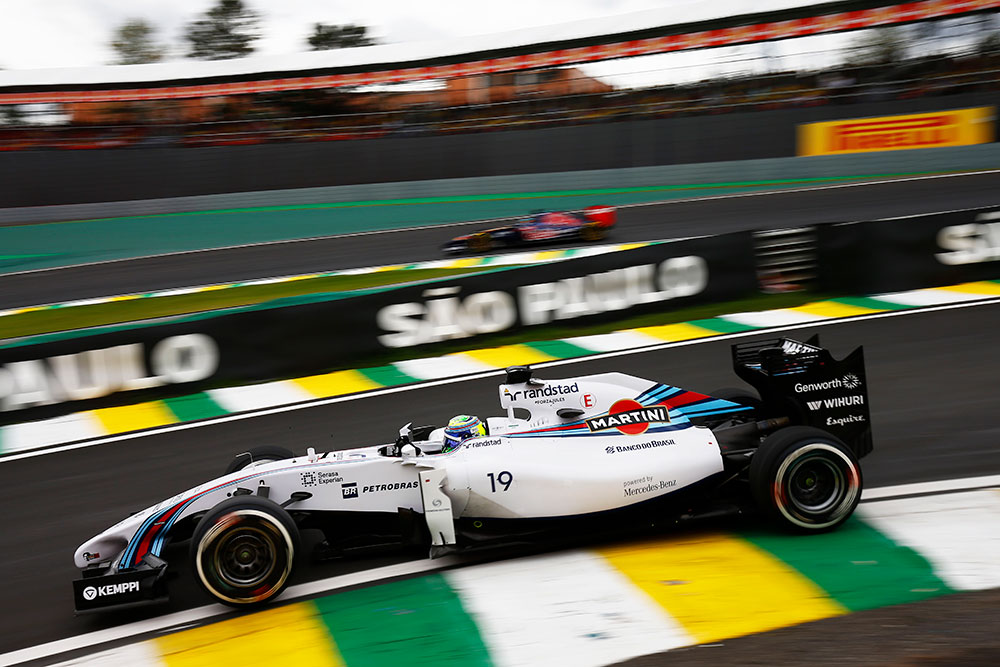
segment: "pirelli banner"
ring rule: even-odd
[[[975,209],[867,222],[824,225],[818,229],[821,288],[840,293],[867,294],[905,290],[975,281],[1000,279],[1000,207],[985,209]]]
[[[926,113],[850,119],[804,124],[798,126],[797,154],[801,156],[830,155],[980,144],[994,141],[995,111],[994,107],[977,107]]]
[[[354,293],[299,297],[256,306],[89,334],[55,335],[0,347],[0,424],[44,418],[76,411],[190,394],[210,388],[307,375],[372,363],[389,352],[404,350],[416,356],[433,353],[436,345],[462,341],[471,347],[486,336],[550,324],[568,325],[618,320],[634,315],[741,298],[757,291],[751,232],[679,241],[522,268],[503,269],[464,277]]]

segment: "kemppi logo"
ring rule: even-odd
[[[883,150],[897,148],[918,148],[953,145],[958,137],[958,120],[950,114],[939,114],[915,118],[852,122],[835,125],[830,128],[827,152]]]

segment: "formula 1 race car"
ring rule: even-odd
[[[538,212],[507,226],[493,228],[454,238],[442,247],[445,254],[484,253],[499,247],[524,246],[571,240],[596,241],[604,239],[616,222],[616,212],[614,208],[605,206],[591,206],[581,211],[559,212]]]
[[[620,373],[606,373],[555,380],[536,379],[530,367],[509,367],[498,394],[506,415],[483,419],[476,434],[445,453],[443,428],[405,426],[393,444],[298,456],[269,445],[238,454],[222,476],[134,514],[82,544],[74,554],[83,577],[73,583],[77,612],[166,599],[164,545],[188,539],[191,568],[202,588],[215,600],[241,608],[264,604],[283,591],[301,552],[300,530],[319,529],[325,537],[323,554],[335,557],[387,546],[429,548],[432,557],[453,551],[621,531],[622,526],[663,526],[698,517],[758,512],[787,529],[810,533],[836,528],[852,514],[863,490],[859,459],[872,450],[866,379],[861,347],[839,362],[814,339],[804,343],[783,338],[733,345],[734,371],[757,391],[724,389],[711,396]]]

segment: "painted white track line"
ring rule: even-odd
[[[332,404],[423,389],[427,387],[451,384],[504,375],[504,370],[499,368],[411,384],[388,387],[361,393],[320,399],[304,400],[298,403],[269,407],[193,422],[175,424],[134,432],[74,442],[43,449],[36,449],[0,457],[0,465],[24,459],[156,435],[276,414],[280,414]],[[706,343],[733,340],[755,336],[855,322],[944,311],[962,308],[971,308],[1000,304],[1000,296],[965,302],[925,307],[920,309],[891,311],[779,326],[681,341],[658,343],[644,347],[621,350],[612,350],[583,357],[556,360],[532,364],[534,369],[544,369],[605,359]]]
[[[217,603],[107,629],[66,638],[0,655],[0,667],[5,667],[33,660],[38,660],[102,645],[166,633],[234,613],[230,608]],[[920,541],[919,514],[930,511],[922,504],[921,512],[907,516],[902,524],[895,521],[905,508],[906,499],[914,495],[939,493],[946,494],[990,488],[990,493],[1000,494],[1000,475],[944,480],[866,489],[858,513],[863,519],[877,521],[879,527],[902,536],[904,542]],[[398,577],[426,574],[463,565],[468,562],[457,555],[437,559],[422,559],[309,582],[289,587],[280,599],[282,603],[329,593],[349,587],[373,584]],[[994,552],[1000,559],[1000,541],[993,536],[991,551],[965,560],[954,574],[957,579],[966,581],[975,588],[994,587],[1000,579],[1000,569],[995,562],[985,574],[982,568]],[[961,503],[965,499],[950,500],[947,495],[936,496],[926,495],[919,500],[923,503],[931,502],[945,507]],[[634,615],[617,626],[616,632],[632,633],[644,623]],[[663,651],[682,640],[678,633],[656,638],[654,643],[664,646]],[[511,575],[502,562],[479,565],[503,578]],[[468,586],[489,586],[489,583],[477,583],[455,569],[456,580]],[[555,554],[544,556],[553,563],[568,562],[572,554]],[[933,561],[939,553],[943,559],[951,553],[945,548],[937,544],[930,554]],[[634,599],[627,601],[633,611],[641,604]],[[663,629],[663,619],[657,616],[656,623]],[[969,531],[956,526],[955,532]],[[484,610],[482,615],[490,616],[489,610]],[[928,540],[934,541],[934,535],[928,535]],[[982,512],[982,508],[974,508],[974,512]]]

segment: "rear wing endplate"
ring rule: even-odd
[[[868,388],[862,346],[857,348],[842,360],[837,360],[819,344],[818,335],[805,342],[782,338],[736,344],[731,347],[735,374],[759,391],[767,416],[787,416],[795,423],[817,427],[836,435],[855,451],[858,457],[868,454],[872,449]]]

